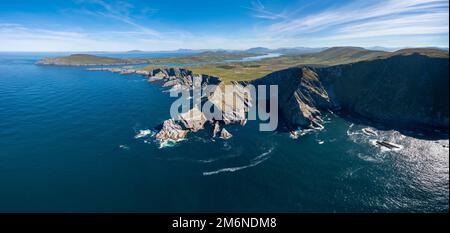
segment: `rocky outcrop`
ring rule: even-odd
[[[251,101],[252,97],[250,93],[246,88],[246,83],[242,82],[231,82],[226,85],[222,85],[209,97],[209,101],[215,105],[222,113],[222,121],[226,124],[232,124],[239,123],[245,126],[246,120],[246,113],[251,106]]]
[[[186,128],[193,132],[196,132],[204,128],[204,124],[205,124],[207,120],[205,116],[200,110],[199,108],[195,107],[185,113],[181,114],[180,115],[180,120],[184,126]]]
[[[219,84],[219,80],[218,78],[205,75],[195,75],[189,70],[178,68],[169,68],[165,69],[156,69],[149,71],[149,82],[159,81],[163,82],[162,87],[170,88],[169,90],[179,89],[190,90],[197,88],[202,89],[204,92],[209,85]],[[162,135],[171,135],[171,130],[175,130],[174,134],[177,135],[180,128],[185,132],[196,132],[203,129],[205,124],[207,123],[207,119],[198,106],[195,106],[187,112],[181,114],[174,119],[167,120],[164,122],[172,122],[168,125],[179,124],[178,127],[167,127],[162,129]],[[202,101],[207,101],[207,96],[202,96]],[[161,137],[161,141],[169,139],[166,137]]]
[[[218,121],[216,121],[214,125],[213,133],[213,137],[216,137],[217,135],[220,131],[220,125]]]
[[[155,136],[155,138],[162,142],[169,140],[178,141],[185,138],[187,134],[190,131],[184,129],[172,119],[171,119],[164,121],[164,122],[161,129]]]
[[[232,137],[232,134],[228,132],[225,128],[223,128],[220,133],[220,138],[224,139],[228,139]]]
[[[149,82],[161,81],[164,82],[162,87],[166,87],[170,90],[180,90],[184,89],[186,90],[190,90],[195,87],[196,88],[202,88],[204,91],[207,85],[216,85],[220,83],[219,78],[211,76],[194,74],[189,70],[181,68],[166,68],[162,69],[158,68],[149,71],[149,79],[148,77]]]

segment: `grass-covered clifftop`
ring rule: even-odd
[[[316,53],[297,55],[286,55],[278,57],[264,59],[260,61],[241,62],[218,64],[208,64],[187,66],[186,68],[200,74],[206,74],[218,77],[224,81],[245,81],[257,79],[276,71],[297,66],[308,66],[319,67],[346,64],[369,60],[383,59],[398,55],[405,56],[413,54],[419,54],[430,57],[435,57],[448,58],[448,51],[433,49],[406,49],[393,52],[374,51],[356,47],[335,47]]]
[[[349,63],[368,59],[385,54],[385,52],[369,50],[363,48],[351,47],[334,47],[320,52],[314,53],[295,55],[284,55],[279,57],[269,58],[258,61],[238,62],[222,64],[208,64],[187,66],[187,68],[195,72],[196,73],[207,74],[219,77],[224,81],[244,81],[253,80],[262,77],[275,71],[285,69],[291,67],[304,65],[317,66],[326,66]]]
[[[159,64],[188,64],[197,63],[214,62],[218,62],[230,60],[239,60],[247,57],[251,57],[260,55],[262,54],[240,51],[231,52],[227,51],[206,51],[208,52],[203,52],[186,56],[175,57],[163,58],[151,58],[152,63]]]

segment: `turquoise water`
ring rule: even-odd
[[[229,140],[211,139],[211,129],[189,135],[185,141],[163,148],[149,135],[136,139],[141,130],[150,130],[169,117],[169,107],[172,100],[158,85],[148,83],[144,77],[137,75],[122,75],[106,72],[90,72],[81,67],[55,67],[34,65],[37,59],[49,54],[1,53],[0,58],[0,212],[223,212],[439,212],[448,211],[449,185],[449,151],[441,145],[448,145],[448,135],[440,140],[425,140],[419,135],[410,137],[394,130],[378,130],[379,137],[388,139],[404,147],[399,151],[386,151],[372,144],[373,139],[360,131],[366,126],[332,115],[327,116],[326,129],[310,132],[294,141],[287,133],[259,132],[255,121],[244,126],[228,126],[229,131],[235,136]]]

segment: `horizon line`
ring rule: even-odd
[[[257,46],[244,49],[222,49],[224,48],[197,49],[181,48],[170,50],[143,50],[139,49],[125,50],[97,50],[99,51],[91,50],[65,50],[67,51],[59,50],[50,51],[42,50],[34,50],[36,51],[28,50],[0,50],[0,53],[8,53],[6,52],[15,53],[28,53],[26,52],[35,53],[90,53],[151,53],[159,53],[170,52],[191,51],[244,51],[249,50],[255,48],[261,48],[273,50],[282,49],[297,49],[301,48],[308,49],[326,49],[333,48],[346,47],[361,48],[369,50],[376,50],[375,48],[385,49],[389,49],[394,51],[403,49],[416,48],[423,48],[434,49],[449,50],[449,47],[439,46],[415,46],[393,47],[388,47],[376,45],[372,46],[360,46],[340,45],[335,46],[311,47],[302,46],[294,47],[284,47],[272,48],[261,46]]]

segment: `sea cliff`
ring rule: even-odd
[[[397,55],[385,58],[327,67],[318,68],[308,67],[297,67],[275,72],[251,83],[256,84],[266,84],[279,85],[280,93],[280,111],[288,123],[293,126],[312,127],[320,125],[322,112],[329,110],[335,111],[339,110],[348,114],[394,127],[412,129],[431,129],[448,130],[449,124],[449,73],[448,58],[434,57],[414,53],[406,55]]]

